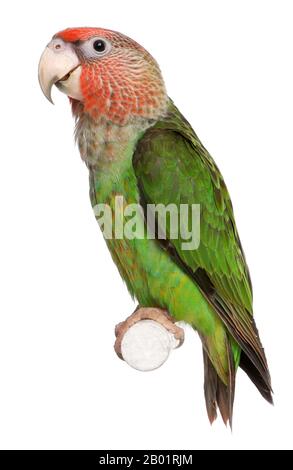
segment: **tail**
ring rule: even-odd
[[[272,392],[270,376],[268,368],[266,363],[264,371],[259,369],[255,364],[253,360],[242,350],[241,353],[240,362],[239,366],[243,369],[265,399],[271,404],[273,404]]]
[[[262,369],[259,368],[252,355],[248,355],[245,351],[241,350],[240,355],[240,361],[236,361],[236,366],[231,344],[231,340],[227,334],[226,341],[226,355],[228,366],[227,380],[225,384],[218,374],[213,364],[210,359],[205,347],[206,343],[201,336],[203,343],[204,380],[204,390],[207,412],[211,425],[217,416],[217,409],[219,409],[223,420],[225,424],[229,423],[232,430],[233,407],[235,387],[235,379],[238,362],[240,367],[244,370],[255,385],[261,394],[269,403],[273,404],[271,384],[269,372],[267,366]]]
[[[219,411],[226,426],[228,421],[232,430],[233,409],[235,386],[235,376],[236,372],[232,350],[229,340],[227,339],[226,343],[228,366],[228,379],[226,385],[219,377],[207,353],[203,347],[204,375],[204,390],[207,412],[210,423],[212,424],[217,417],[217,408]]]

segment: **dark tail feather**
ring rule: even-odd
[[[249,357],[245,354],[243,350],[241,352],[240,362],[239,366],[244,370],[261,394],[269,403],[273,404],[272,391],[270,383],[270,378],[268,369],[266,370],[266,374],[260,372]]]
[[[217,417],[217,395],[218,377],[216,372],[207,354],[203,348],[204,373],[204,390],[206,405],[207,412],[210,423],[212,424]]]
[[[205,396],[207,412],[211,425],[217,416],[217,408],[219,408],[222,418],[225,424],[229,421],[230,426],[232,430],[232,426],[233,407],[235,386],[235,366],[230,344],[227,339],[227,353],[229,368],[229,377],[227,386],[220,379],[205,350],[203,348],[204,372],[204,392]]]

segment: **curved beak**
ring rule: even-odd
[[[77,99],[81,99],[79,84],[80,70],[80,62],[71,44],[70,43],[66,43],[60,39],[53,39],[46,47],[40,59],[38,70],[38,76],[41,89],[48,100],[53,104],[51,96],[51,91],[54,84],[56,84],[60,90],[64,92],[73,98]]]

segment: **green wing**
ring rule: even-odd
[[[252,315],[252,289],[248,269],[235,224],[232,205],[223,179],[213,160],[199,140],[189,124],[170,100],[169,115],[147,131],[137,145],[133,163],[138,182],[142,205],[163,203],[165,205],[172,204],[200,204],[200,244],[197,250],[182,250],[182,244],[186,241],[179,236],[177,240],[170,238],[170,217],[167,222],[166,233],[167,240],[160,242],[176,261],[195,281],[223,321],[230,333],[242,348],[240,365],[249,375],[265,398],[271,401],[270,377],[265,356]]]

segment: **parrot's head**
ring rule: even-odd
[[[51,91],[54,84],[71,99],[74,113],[86,112],[94,119],[104,118],[114,123],[122,125],[137,117],[148,119],[156,119],[164,114],[167,102],[167,97],[163,79],[158,64],[146,50],[133,40],[117,32],[99,28],[70,28],[56,34],[46,47],[41,57],[39,65],[39,82],[45,96],[52,102]]]

